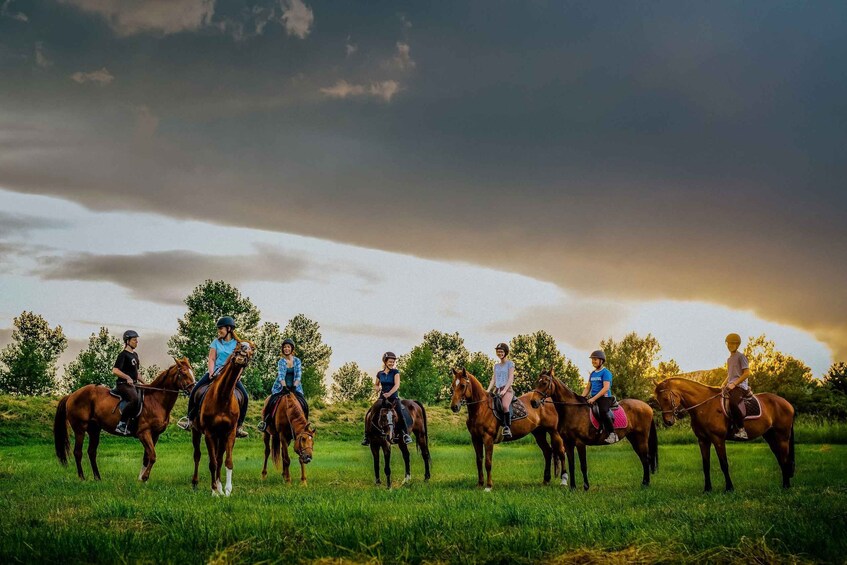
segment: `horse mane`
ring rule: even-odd
[[[294,427],[296,425],[302,426],[301,429],[308,426],[309,422],[306,418],[299,401],[292,392],[287,395],[289,398],[289,407],[287,413],[290,424]]]
[[[585,397],[577,393],[570,388],[565,382],[561,380],[557,377],[545,371],[541,373],[541,376],[549,376],[553,381],[555,385],[560,387],[566,391],[570,393],[579,400],[585,401]]]
[[[657,382],[657,386],[669,381],[679,381],[694,384],[707,389],[713,392],[717,393],[721,391],[721,387],[709,385],[690,379],[682,377],[669,377],[658,383]]]
[[[175,364],[161,371],[148,386],[157,387],[161,388],[165,380],[167,375],[169,375],[172,369],[178,365]]]
[[[476,393],[479,391],[482,398],[486,397],[485,396],[485,389],[477,378],[471,373],[464,369],[464,375],[468,377],[470,383],[471,381],[472,395],[474,400],[478,400]]]

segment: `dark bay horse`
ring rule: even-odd
[[[305,471],[305,465],[312,461],[314,436],[316,431],[314,425],[307,420],[301,406],[294,393],[289,393],[282,396],[278,401],[275,414],[264,431],[264,444],[265,448],[262,478],[266,479],[268,457],[272,454],[272,458],[275,468],[280,469],[280,459],[282,459],[282,474],[286,483],[291,483],[290,470],[290,459],[288,451],[289,443],[293,441],[294,452],[298,455],[301,468],[301,485],[306,487],[307,481]],[[269,395],[262,414],[264,422],[268,407]]]
[[[237,422],[239,415],[239,405],[234,393],[234,389],[244,369],[250,363],[256,347],[252,342],[240,340],[218,375],[214,377],[200,405],[192,422],[192,435],[195,465],[192,485],[196,490],[198,482],[198,469],[201,456],[200,447],[201,435],[205,437],[211,476],[211,490],[213,496],[223,495],[230,496],[232,489],[232,453],[236,437]],[[221,486],[221,471],[224,463],[226,467],[226,487]]]
[[[691,415],[691,428],[698,440],[701,454],[705,481],[704,492],[712,491],[710,472],[710,446],[714,446],[725,480],[725,487],[728,492],[734,489],[729,473],[725,443],[728,436],[728,422],[721,405],[723,401],[721,389],[678,377],[673,377],[660,382],[655,386],[655,396],[661,408],[664,424],[670,426],[685,414]],[[782,471],[783,487],[788,488],[795,471],[794,426],[795,410],[789,402],[774,393],[755,394],[761,405],[762,413],[759,418],[746,421],[744,427],[750,440],[762,436],[771,448]]]
[[[69,423],[75,435],[74,455],[79,479],[85,479],[82,464],[82,451],[85,434],[89,435],[88,454],[94,478],[100,480],[100,475],[96,460],[101,430],[114,434],[121,415],[116,408],[121,400],[111,395],[107,386],[89,384],[62,398],[58,405],[53,428],[55,451],[60,462],[66,466],[70,447],[67,429]],[[161,373],[148,385],[138,385],[145,393],[142,410],[137,419],[137,426],[133,433],[143,445],[144,453],[139,480],[147,481],[156,459],[155,446],[161,433],[167,428],[171,411],[181,391],[189,392],[195,381],[189,360],[183,358]]]
[[[389,402],[382,397],[367,411],[365,427],[373,458],[375,485],[381,485],[379,468],[380,458],[379,452],[382,448],[384,460],[384,472],[386,476],[386,486],[391,489],[391,470],[390,465],[391,447],[395,437],[397,417],[403,417],[399,410],[395,410]],[[428,442],[428,429],[426,411],[422,404],[416,400],[404,400],[402,402],[412,418],[412,424],[408,426],[409,432],[415,436],[418,449],[420,450],[425,466],[425,482],[431,478],[430,469],[431,459]],[[397,444],[403,457],[405,468],[404,485],[411,479],[409,446],[401,440]]]
[[[585,398],[573,392],[561,381],[554,376],[552,369],[541,373],[532,394],[536,396],[532,401],[532,406],[553,405],[558,413],[558,429],[567,450],[571,489],[575,488],[574,465],[574,447],[580,455],[580,466],[583,479],[583,489],[588,491],[586,445],[606,445],[602,431],[594,428],[589,419],[590,407]],[[620,438],[626,437],[642,463],[643,471],[642,486],[649,486],[651,472],[656,473],[658,465],[657,433],[652,408],[644,402],[634,399],[619,400],[619,405],[625,412],[628,420],[627,427],[614,430]]]
[[[467,425],[475,451],[478,474],[478,486],[483,486],[483,453],[487,478],[485,485],[487,492],[492,488],[491,470],[494,444],[500,424],[494,415],[492,398],[478,380],[464,369],[453,369],[451,408],[456,414],[464,403],[468,409]],[[512,437],[510,441],[519,439],[531,433],[542,452],[545,460],[544,477],[544,484],[548,484],[551,478],[550,471],[552,457],[554,452],[562,462],[565,455],[563,443],[557,428],[558,422],[558,414],[552,404],[536,408],[530,405],[532,394],[525,394],[519,398],[527,408],[527,417],[519,420],[513,420],[511,425]],[[551,436],[553,447],[547,441],[547,433]]]

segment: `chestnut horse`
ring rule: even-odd
[[[262,479],[266,479],[268,458],[271,454],[275,468],[280,469],[280,457],[282,461],[282,472],[285,482],[291,484],[291,479],[289,469],[291,463],[288,451],[288,444],[293,441],[294,452],[298,455],[301,468],[301,485],[306,487],[307,481],[305,471],[305,465],[311,461],[313,456],[313,439],[316,431],[314,425],[307,420],[299,402],[294,393],[289,393],[282,396],[278,401],[274,416],[264,431],[264,443],[265,449],[262,473]],[[267,411],[269,396],[265,404],[262,415],[264,422]]]
[[[478,486],[483,486],[483,450],[487,479],[485,483],[486,491],[490,491],[492,487],[491,470],[494,444],[500,424],[494,414],[492,397],[475,377],[464,369],[453,369],[451,408],[454,413],[458,413],[462,405],[466,405],[468,409],[467,425],[475,451],[478,474]],[[554,453],[563,462],[565,454],[562,439],[557,429],[558,419],[556,409],[549,405],[537,409],[530,404],[532,394],[526,394],[520,397],[527,410],[527,417],[512,421],[511,429],[512,435],[511,441],[519,439],[531,433],[542,452],[545,460],[544,477],[544,484],[549,484],[550,478],[551,459]],[[550,434],[553,447],[547,441],[546,434]]]
[[[704,492],[712,491],[710,472],[710,446],[714,446],[725,480],[725,487],[728,492],[734,489],[729,473],[725,444],[728,434],[728,422],[721,405],[722,393],[720,388],[705,385],[688,379],[673,377],[660,382],[655,386],[655,396],[661,408],[664,424],[670,426],[685,414],[690,415],[692,429],[699,443],[705,480]],[[788,488],[795,471],[794,426],[795,410],[788,401],[774,394],[764,393],[755,395],[761,404],[761,417],[746,421],[744,427],[750,440],[762,436],[770,447],[776,458],[782,472],[783,487]]]
[[[380,485],[379,450],[382,449],[385,463],[384,468],[387,488],[391,489],[391,470],[390,465],[391,447],[395,437],[397,417],[404,417],[382,395],[367,412],[365,426],[367,435],[372,453],[375,479],[375,485]],[[412,419],[412,423],[407,430],[414,435],[423,459],[425,468],[425,482],[430,479],[430,470],[431,458],[428,443],[428,429],[426,411],[422,404],[416,400],[403,400],[402,401]],[[403,484],[407,483],[411,478],[409,448],[401,439],[397,444],[404,459],[405,473]]]
[[[85,434],[89,435],[88,454],[94,478],[100,480],[100,475],[96,460],[101,430],[114,434],[121,415],[117,409],[120,399],[112,396],[106,386],[89,384],[64,397],[59,401],[53,427],[55,452],[62,465],[66,465],[70,448],[67,427],[69,423],[75,435],[74,456],[79,478],[85,480],[82,464],[82,450]],[[156,459],[155,446],[161,433],[168,427],[170,413],[180,392],[189,392],[195,381],[189,360],[183,358],[161,373],[148,385],[137,385],[137,388],[145,391],[143,406],[133,433],[143,445],[144,453],[139,480],[147,481]]]
[[[198,482],[198,469],[201,456],[200,447],[201,434],[205,437],[211,477],[211,491],[213,496],[230,495],[232,490],[232,452],[236,437],[237,422],[239,415],[239,405],[234,393],[235,387],[244,369],[251,360],[256,346],[252,342],[239,340],[233,352],[228,358],[226,363],[212,381],[192,421],[192,437],[194,449],[194,461],[195,465],[192,485],[196,490]],[[221,470],[224,463],[226,467],[226,485],[224,490],[221,483]]]
[[[573,392],[561,381],[555,377],[552,369],[541,373],[532,394],[541,398],[532,399],[532,405],[536,407],[546,404],[552,404],[558,412],[558,430],[565,444],[568,460],[571,490],[575,488],[574,463],[574,447],[578,451],[580,459],[580,467],[583,479],[583,489],[588,491],[586,445],[605,445],[603,432],[594,428],[590,421],[590,407],[585,398]],[[657,433],[652,408],[644,402],[634,399],[624,399],[619,401],[620,407],[625,411],[627,418],[627,427],[616,429],[616,434],[621,438],[626,437],[642,463],[643,473],[642,486],[649,486],[651,473],[656,473],[658,466]]]

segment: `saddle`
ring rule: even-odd
[[[191,393],[195,398],[196,413],[199,415],[201,406],[211,384],[209,383],[195,388]],[[238,388],[234,388],[234,394],[240,408],[243,408],[246,399]]]
[[[615,397],[611,407],[613,414],[613,425],[615,429],[620,429],[628,427],[628,419],[625,410],[622,409]],[[600,417],[599,407],[596,403],[591,406],[590,414],[589,415],[592,426],[597,430],[603,429],[599,421]]]
[[[755,394],[750,393],[741,399],[742,401],[739,406],[745,415],[744,420],[749,420],[761,418],[762,413],[762,406]],[[729,396],[725,395],[721,404],[724,416],[731,420],[730,403]]]
[[[528,416],[526,407],[522,401],[518,398],[513,398],[510,408],[511,418],[512,422],[526,418]],[[498,395],[491,393],[492,405],[492,410],[496,419],[502,423],[504,411],[502,404],[502,398]]]
[[[119,400],[112,412],[116,410],[122,415],[129,401],[123,399],[123,398],[120,394],[116,392],[116,388],[109,389],[109,394]],[[139,403],[139,407],[137,413],[130,416],[133,420],[139,417],[143,409],[144,397],[144,389],[138,389]]]
[[[271,418],[275,420],[276,412],[280,404],[281,399],[285,396],[293,394],[298,401],[305,417],[308,419],[308,406],[304,398],[300,395],[290,390],[281,392],[281,393],[272,397],[270,405],[268,406],[267,413],[270,414]]]

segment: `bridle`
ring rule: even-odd
[[[473,401],[468,401],[464,394],[461,401],[460,400],[459,406],[468,406],[478,404],[484,402],[489,398],[486,394],[482,399]],[[471,383],[470,379],[464,375],[460,377],[455,377],[459,380],[463,381],[462,384],[463,387],[470,387]],[[455,384],[453,388],[455,389]]]
[[[556,405],[586,406],[589,404],[582,402],[554,401],[550,398],[551,394],[547,391],[552,388],[554,383],[552,375],[542,373],[539,378],[539,382],[543,378],[549,379],[549,381],[545,386],[545,390],[540,392],[537,388],[530,392],[536,395],[541,396],[541,400],[539,401],[539,405],[542,405],[547,402]]]
[[[675,419],[679,419],[687,413],[700,406],[722,395],[722,391],[698,403],[688,407],[683,406],[682,401],[682,396],[669,388],[666,388],[661,391],[656,392],[657,400],[661,394],[666,393],[671,406],[671,410],[662,410],[661,414],[672,413]],[[680,401],[677,403],[677,398]]]
[[[193,388],[194,382],[188,384],[184,384],[187,376],[181,364],[177,362],[177,376],[176,383],[178,387],[178,390],[155,387],[147,385],[141,385],[135,384],[135,388],[142,390],[150,390],[175,393],[181,393],[187,396],[190,394],[190,387]]]

